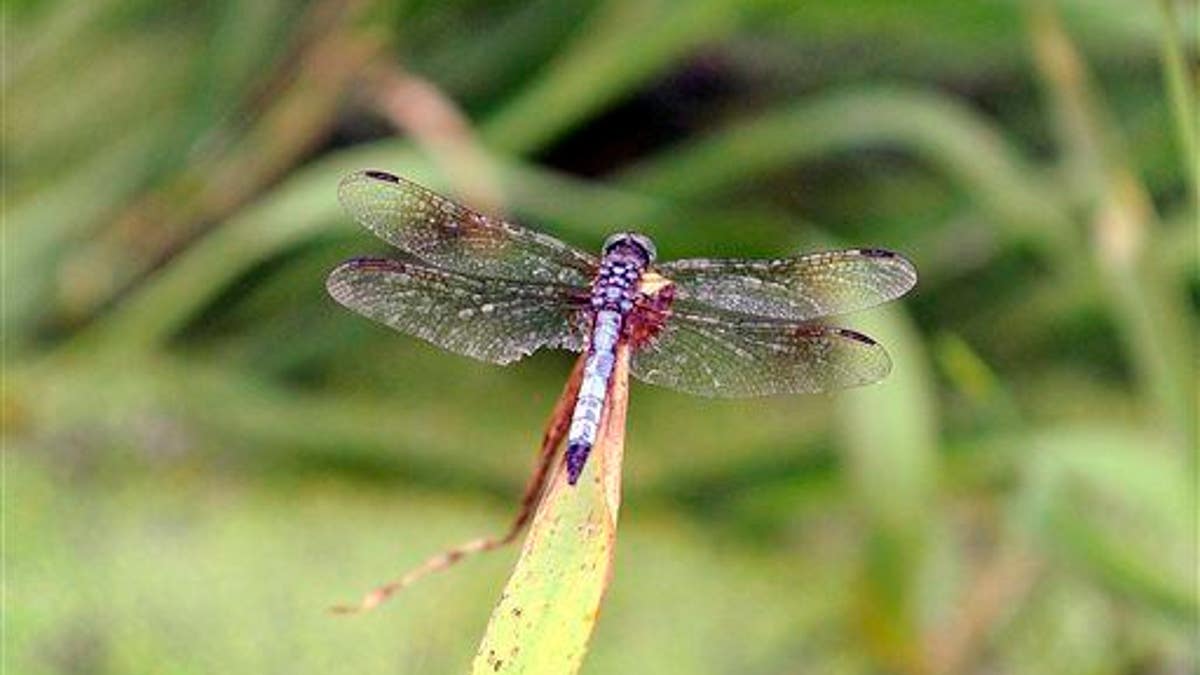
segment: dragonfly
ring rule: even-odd
[[[485,215],[394,174],[364,169],[347,176],[339,185],[339,201],[358,222],[398,251],[392,258],[362,257],[343,262],[328,275],[327,290],[336,301],[359,314],[454,353],[497,364],[512,363],[542,348],[558,348],[586,354],[580,387],[571,416],[564,462],[571,486],[578,481],[596,438],[620,342],[631,348],[630,373],[641,381],[691,394],[712,397],[748,397],[825,392],[877,382],[887,376],[892,364],[884,348],[866,334],[825,323],[826,318],[868,308],[899,298],[915,286],[918,277],[913,264],[899,254],[879,248],[858,248],[769,259],[683,259],[659,263],[653,240],[637,232],[619,232],[607,238],[598,256],[504,219]]]

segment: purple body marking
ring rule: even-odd
[[[603,249],[604,255],[591,290],[590,303],[595,317],[591,330],[583,377],[568,433],[568,444],[565,458],[570,485],[577,482],[595,441],[614,366],[617,342],[635,306],[639,278],[655,257],[655,248],[649,238],[631,233],[622,233],[610,237]]]

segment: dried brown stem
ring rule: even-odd
[[[571,413],[581,384],[584,359],[582,355],[577,361],[547,423],[534,470],[528,480],[516,515],[507,530],[502,535],[477,538],[443,551],[397,578],[376,588],[364,596],[359,605],[337,605],[330,610],[339,614],[352,614],[371,610],[384,602],[397,592],[430,574],[450,568],[467,557],[499,548],[511,543],[527,526],[546,487],[559,455],[556,451],[566,434],[569,427]]]

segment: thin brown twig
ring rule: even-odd
[[[528,480],[516,515],[505,532],[498,536],[480,537],[443,551],[397,578],[378,587],[365,595],[358,605],[339,605],[330,609],[334,614],[353,614],[373,609],[407,586],[430,574],[450,568],[467,557],[500,548],[512,542],[527,526],[546,487],[559,455],[556,451],[566,434],[569,427],[571,413],[581,384],[584,360],[582,355],[577,361],[551,414],[544,433],[534,470]]]

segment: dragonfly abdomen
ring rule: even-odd
[[[590,343],[582,381],[569,428],[566,461],[569,483],[573,485],[577,482],[595,442],[615,361],[616,348],[626,318],[633,308],[638,281],[653,256],[634,235],[615,235],[605,247],[605,254],[591,292],[591,307],[595,312]]]
[[[568,435],[568,446],[566,457],[569,484],[576,484],[595,441],[615,359],[615,348],[623,317],[618,311],[604,310],[597,313],[592,338],[592,344],[585,364],[583,376]]]

